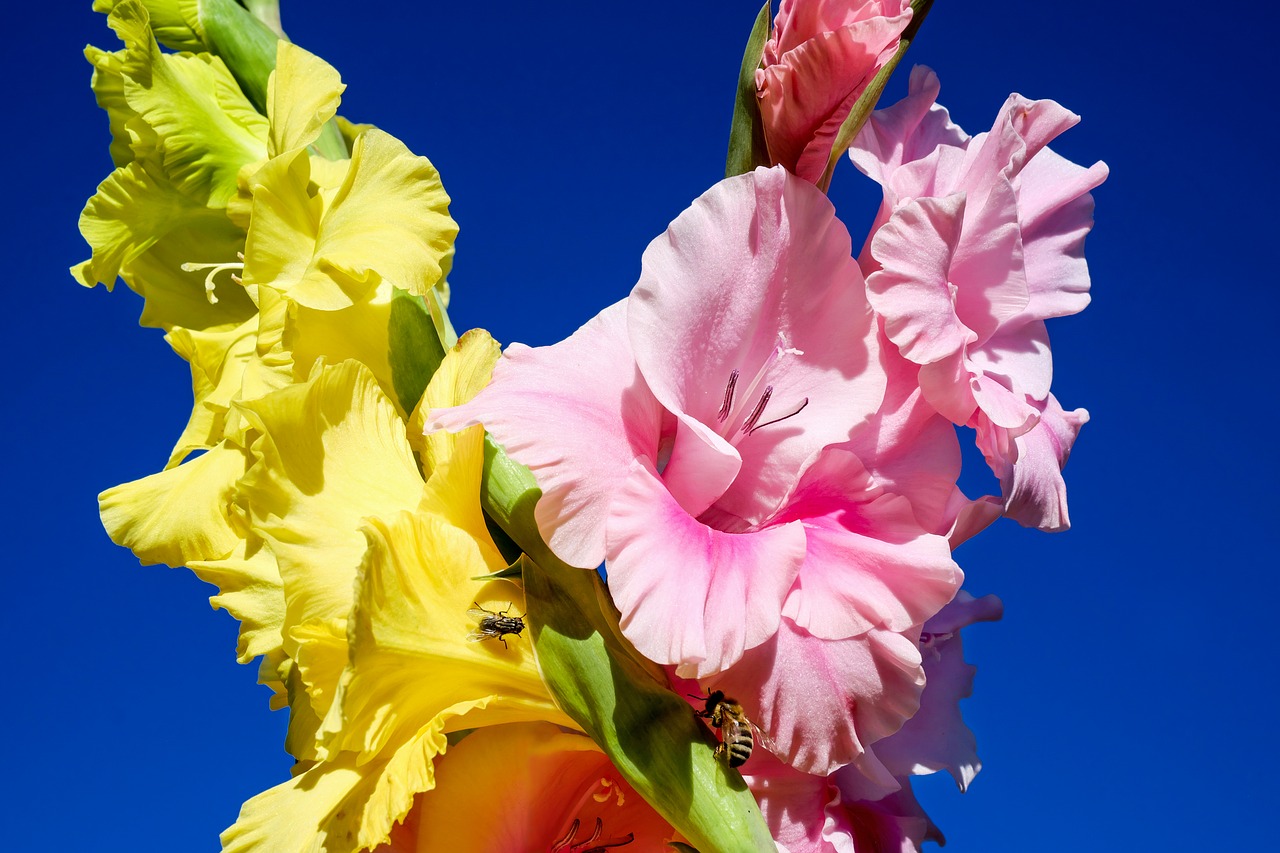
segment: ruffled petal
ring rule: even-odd
[[[851,429],[871,416],[883,398],[886,380],[879,368],[874,323],[864,299],[861,275],[850,255],[849,237],[826,195],[777,167],[723,180],[690,205],[644,252],[641,276],[628,302],[628,326],[635,359],[655,397],[671,412],[684,414],[718,431],[743,457],[742,471],[716,507],[757,524],[794,488],[804,462],[821,446],[848,438]],[[751,431],[748,421],[768,389],[769,396]],[[790,414],[782,423],[762,426]]]
[[[620,626],[625,636],[651,661],[677,666],[682,677],[704,677],[733,665],[745,651],[763,643],[777,630],[783,600],[805,555],[805,533],[798,522],[741,534],[720,532],[690,517],[668,492],[650,462],[637,460],[611,503],[607,528],[609,589],[621,613]]]
[[[921,636],[926,682],[919,710],[899,731],[874,745],[875,754],[897,776],[929,774],[945,769],[952,775],[961,791],[965,791],[981,768],[973,733],[963,722],[958,702],[971,695],[976,667],[964,662],[961,629],[980,621],[997,621],[1002,617],[1003,605],[996,596],[990,595],[976,599],[961,590],[956,599],[925,625]]]
[[[858,637],[835,641],[817,639],[784,617],[773,640],[747,652],[732,669],[704,683],[704,687],[721,690],[740,701],[749,719],[764,732],[764,745],[795,769],[824,776],[851,762],[868,762],[862,771],[891,778],[867,752],[867,746],[895,731],[917,710],[924,678],[919,651],[912,640],[897,633],[875,630]]]
[[[980,422],[977,431],[977,441],[992,470],[1001,480],[1006,515],[1025,525],[1055,533],[1070,528],[1065,482],[1061,472],[1066,463],[1079,430],[1090,418],[1085,409],[1065,411],[1051,393],[1045,402],[1037,424],[1029,431],[1014,437],[1008,431],[988,422]]]
[[[531,470],[543,493],[534,511],[543,539],[562,560],[581,568],[595,568],[605,559],[605,526],[610,500],[630,474],[632,459],[657,459],[663,412],[634,364],[626,331],[627,302],[619,302],[601,312],[566,340],[551,346],[534,349],[513,343],[495,367],[492,382],[468,404],[449,409],[432,409],[427,418],[427,431],[457,431],[481,423],[510,456]]]

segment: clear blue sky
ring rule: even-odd
[[[1139,7],[1091,0],[1066,4],[939,1],[907,59],[936,68],[951,116],[969,132],[985,131],[1008,92],[1056,99],[1085,118],[1054,147],[1079,163],[1106,159],[1113,173],[1097,195],[1097,225],[1088,243],[1095,302],[1082,315],[1051,323],[1059,399],[1092,412],[1067,469],[1073,530],[1051,537],[1003,522],[957,552],[971,591],[1004,597],[1005,622],[973,628],[965,645],[980,674],[966,711],[986,767],[963,798],[941,777],[921,783],[922,798],[949,837],[948,852],[1255,850],[1270,833],[1277,749],[1272,608],[1276,599],[1277,380],[1273,354],[1280,303],[1277,295],[1273,75],[1274,9],[1243,21],[1188,2]],[[114,38],[86,1],[8,10],[9,196],[4,233],[11,294],[3,353],[13,381],[2,425],[8,456],[8,668],[2,713],[11,786],[4,846],[13,850],[212,851],[243,800],[287,777],[283,712],[270,713],[253,668],[234,664],[235,623],[206,604],[210,590],[185,571],[146,567],[108,541],[96,517],[97,492],[159,469],[190,408],[189,372],[156,332],[136,327],[141,302],[126,289],[85,291],[64,270],[88,254],[75,228],[80,207],[109,170],[107,120],[93,102],[83,44],[115,48]],[[335,64],[348,84],[343,114],[380,125],[439,166],[461,229],[453,283],[455,325],[488,327],[503,342],[553,343],[632,287],[645,244],[722,173],[733,86],[755,0],[681,3],[368,3],[284,2],[284,23],[294,40]],[[874,213],[877,192],[846,162],[836,174],[832,197],[857,241]]]

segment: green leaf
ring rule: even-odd
[[[770,1],[766,0],[758,14],[745,49],[739,77],[726,164],[726,178],[752,171],[757,166],[769,166],[770,163],[756,91],[755,73],[761,66],[764,45],[769,35],[771,16]]]
[[[543,675],[560,707],[594,739],[630,785],[698,849],[712,853],[754,853],[775,848],[756,803],[739,774],[714,756],[716,740],[683,699],[669,689],[660,668],[641,657],[619,631],[617,614],[597,573],[565,565],[548,550],[538,533],[532,509],[541,494],[530,472],[508,457],[487,437],[482,497],[487,514],[496,519],[528,553],[522,564],[530,631]]]
[[[413,412],[429,381],[439,367],[446,351],[440,339],[432,313],[421,297],[396,289],[392,298],[388,329],[389,347],[389,361],[392,373],[392,381],[397,398],[403,411]]]
[[[931,8],[934,0],[912,0],[913,17],[902,35],[898,49],[890,60],[877,74],[856,102],[838,131],[834,140],[827,166],[818,185],[824,192],[828,190],[836,164],[841,160],[856,136],[870,117],[888,81],[902,59]]]

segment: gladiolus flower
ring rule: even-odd
[[[1012,94],[989,132],[969,139],[935,103],[938,81],[929,69],[915,68],[906,100],[875,114],[850,151],[856,165],[884,186],[885,200],[861,261],[867,277],[868,298],[898,352],[920,366],[919,382],[927,402],[955,424],[972,426],[994,472],[1001,478],[1005,513],[1028,525],[1056,531],[1070,526],[1061,472],[1086,411],[1064,412],[1049,393],[1052,369],[1045,319],[1077,313],[1088,304],[1089,277],[1083,254],[1084,239],[1092,224],[1092,190],[1107,177],[1105,164],[1083,168],[1052,152],[1046,144],[1079,118],[1052,101],[1030,101]]]
[[[777,692],[781,707],[769,732],[789,758],[824,772],[857,757],[865,743],[896,729],[915,708],[919,659],[912,643],[897,634],[921,623],[952,597],[960,576],[944,539],[921,528],[904,498],[883,492],[852,451],[837,447],[871,419],[882,401],[887,381],[878,357],[877,339],[847,235],[824,194],[778,167],[724,180],[698,199],[645,252],[640,280],[629,298],[607,309],[561,344],[536,350],[513,344],[496,367],[493,382],[470,405],[431,412],[430,428],[455,430],[481,422],[514,458],[531,469],[544,492],[535,512],[543,537],[562,560],[587,569],[605,561],[623,632],[646,657],[700,680],[731,670],[749,652],[784,634],[822,642],[835,639],[858,647],[842,654],[863,677],[833,684],[832,718],[818,712],[805,719],[798,706],[812,693],[796,684]],[[780,731],[783,721],[848,732],[825,742]],[[778,672],[797,676],[807,664],[793,659],[778,661]],[[805,643],[779,648],[783,658]]]

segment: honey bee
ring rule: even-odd
[[[506,649],[508,646],[504,638],[508,635],[521,636],[525,626],[523,618],[519,616],[509,616],[508,612],[512,606],[509,602],[507,610],[495,612],[482,607],[477,602],[473,602],[474,608],[468,610],[468,615],[478,620],[477,629],[468,635],[468,641],[476,642],[495,638],[500,640]]]
[[[734,768],[741,766],[748,760],[753,750],[754,742],[752,727],[741,706],[736,700],[726,697],[722,691],[715,690],[705,697],[689,694],[691,698],[699,699],[705,702],[704,710],[696,712],[697,716],[707,719],[719,730],[721,742],[715,751],[715,755],[726,760],[729,767]]]

